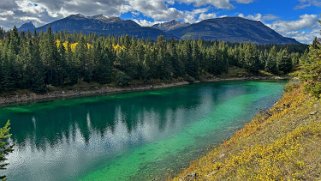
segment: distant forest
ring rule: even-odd
[[[168,40],[161,36],[155,41],[143,40],[125,36],[119,37],[76,34],[62,33],[52,33],[50,27],[46,33],[20,33],[16,28],[6,32],[0,28],[0,92],[4,92],[25,89],[38,93],[46,92],[48,86],[62,87],[68,85],[74,85],[82,81],[90,83],[95,82],[101,84],[113,84],[117,86],[126,86],[135,81],[150,83],[154,80],[182,80],[193,81],[220,75],[229,71],[229,67],[234,66],[243,68],[253,75],[257,74],[262,70],[277,75],[289,74],[299,63],[299,58],[308,50],[306,45],[258,45],[247,43],[235,44],[220,42],[214,42],[187,40]]]

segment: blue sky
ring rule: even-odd
[[[238,16],[254,20],[261,21],[284,36],[295,38],[299,41],[305,43],[310,43],[315,36],[318,36],[321,28],[318,23],[321,11],[321,0],[149,0],[73,0],[0,0],[0,25],[6,29],[11,29],[14,25],[19,26],[26,22],[32,21],[36,26],[40,26],[52,21],[65,17],[69,15],[78,13],[90,16],[90,15],[103,14],[106,16],[119,16],[125,19],[132,19],[144,26],[150,26],[154,24],[172,20],[175,19],[184,22],[195,23],[205,19],[222,17],[227,16]]]

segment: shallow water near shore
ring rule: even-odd
[[[7,175],[8,180],[135,180],[163,180],[175,174],[182,168],[211,148],[225,140],[246,123],[258,112],[273,105],[282,94],[285,81],[225,81],[212,83],[204,83],[160,90],[116,94],[104,96],[52,101],[50,102],[0,108],[0,119],[2,125],[9,118],[11,122],[13,135],[11,140],[15,145],[15,151],[8,156],[9,167],[3,173]]]

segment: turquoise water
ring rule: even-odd
[[[253,81],[233,81],[190,85],[181,87],[159,90],[118,94],[84,98],[63,100],[0,108],[0,115],[1,125],[7,118],[11,120],[13,135],[11,141],[15,144],[14,151],[8,158],[9,165],[7,170],[1,172],[7,175],[9,180],[63,180],[152,180],[163,180],[175,174],[182,168],[187,166],[189,162],[200,156],[209,149],[225,140],[246,123],[258,112],[271,106],[282,94],[285,82]]]

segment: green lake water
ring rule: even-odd
[[[103,180],[109,181],[130,180],[163,180],[175,174],[209,149],[222,142],[247,123],[256,113],[273,105],[282,95],[285,82],[267,81],[231,81],[225,82],[198,84],[173,88],[140,92],[126,93],[103,96],[63,100],[0,108],[0,124],[4,124],[5,120],[11,119],[12,131],[13,136],[10,141],[14,143],[14,152],[8,156],[8,169],[0,172],[7,175],[9,181],[49,181],[53,180],[62,181],[84,180],[88,181]]]

